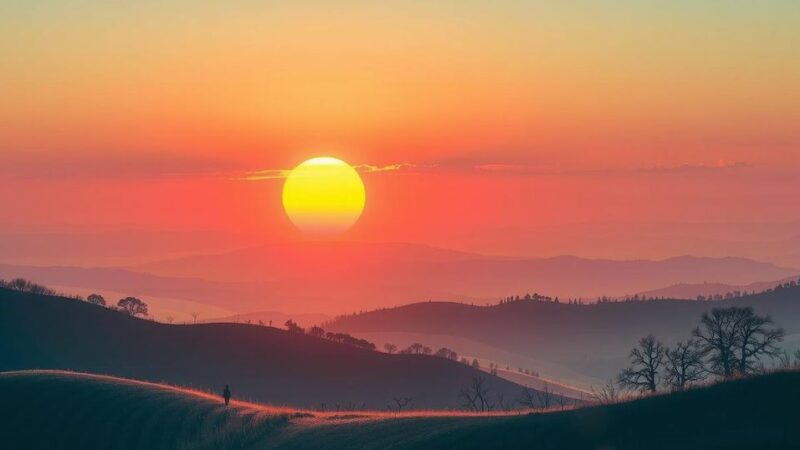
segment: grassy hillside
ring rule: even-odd
[[[800,435],[796,431],[796,410],[800,395],[800,373],[774,374],[762,377],[725,383],[703,389],[644,399],[628,403],[579,409],[571,411],[503,417],[451,417],[409,418],[310,428],[301,433],[280,433],[262,448],[300,449],[315,448],[485,449],[490,448],[517,449],[598,449],[630,450],[785,449],[800,448]]]
[[[730,300],[711,302],[676,300],[663,300],[582,305],[533,301],[518,301],[488,307],[444,302],[426,302],[343,317],[327,327],[355,334],[369,333],[370,338],[378,340],[376,333],[419,333],[433,336],[424,344],[432,346],[438,345],[435,335],[447,335],[461,337],[503,350],[561,366],[584,375],[605,378],[616,373],[625,362],[629,350],[640,337],[651,333],[668,343],[687,338],[698,323],[702,313],[716,307],[739,306],[752,306],[758,314],[770,314],[778,326],[783,327],[788,335],[800,332],[800,286],[796,286]],[[546,372],[545,367],[530,367],[550,376],[563,376]],[[461,353],[469,354],[472,350],[468,348],[453,348]],[[476,354],[487,359],[496,359],[490,354]],[[504,364],[516,363],[496,358]]]
[[[531,449],[643,449],[787,449],[800,447],[800,434],[796,433],[796,406],[800,396],[800,372],[780,373],[726,383],[682,393],[653,397],[622,404],[548,413],[500,416],[454,416],[414,413],[402,416],[364,413],[348,416],[275,410],[255,405],[235,404],[225,409],[218,399],[163,386],[87,375],[25,372],[0,374],[0,389],[7,407],[0,409],[0,433],[6,448],[45,449],[175,449],[223,449],[236,448],[269,449],[439,449],[483,449],[488,448]]]
[[[129,317],[123,314],[76,300],[35,295],[0,289],[0,371],[40,368],[72,370],[120,376],[220,391],[225,384],[230,384],[235,396],[269,403],[311,407],[363,407],[373,409],[385,409],[394,396],[411,397],[414,408],[460,408],[459,390],[480,373],[493,393],[503,393],[507,399],[514,398],[522,391],[520,386],[450,360],[425,355],[389,355],[268,327],[240,324],[168,325]]]
[[[291,414],[238,405],[226,408],[218,399],[208,398],[196,393],[181,391],[164,386],[136,382],[117,378],[46,372],[0,373],[0,391],[3,397],[3,407],[0,411],[0,447],[10,449],[179,449],[206,448],[242,448],[264,438],[276,429],[287,424]]]

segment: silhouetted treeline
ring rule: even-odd
[[[289,318],[285,323],[287,330],[292,333],[305,334],[316,337],[330,340],[335,342],[373,351],[377,350],[375,344],[364,339],[357,338],[345,333],[326,332],[321,326],[313,326],[307,331]]]
[[[22,278],[16,278],[9,281],[0,280],[0,287],[18,291],[41,295],[57,295],[56,291],[47,287]]]
[[[776,292],[785,289],[796,287],[800,283],[800,279],[783,283],[759,292],[753,291],[744,291],[736,290],[722,294],[698,295],[694,300],[701,301],[713,301],[728,300],[766,293]],[[536,301],[541,302],[564,303],[572,305],[587,305],[591,303],[581,298],[570,298],[562,299],[543,295],[526,293],[524,296],[510,296],[500,299],[498,305],[521,301]],[[594,303],[600,304],[609,303],[632,302],[664,300],[670,299],[668,297],[660,296],[648,296],[637,294],[620,297],[600,296],[596,298]]]

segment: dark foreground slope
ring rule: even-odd
[[[730,382],[692,391],[638,400],[630,403],[543,414],[457,417],[433,416],[396,417],[367,414],[352,418],[322,414],[309,415],[242,404],[224,408],[219,401],[165,387],[88,376],[51,373],[0,373],[0,389],[5,403],[0,410],[0,434],[4,448],[17,449],[203,449],[251,448],[256,449],[485,449],[496,448],[523,449],[609,449],[622,450],[683,449],[800,449],[800,433],[796,432],[796,408],[800,395],[800,372],[774,374]]]
[[[310,428],[301,433],[288,434],[288,439],[272,438],[271,447],[285,449],[321,448],[486,449],[605,449],[624,450],[793,449],[800,448],[800,435],[797,431],[797,405],[800,400],[800,372],[776,374],[724,383],[707,388],[644,399],[622,404],[584,408],[571,411],[516,416],[468,418],[412,418]]]
[[[87,375],[46,372],[19,372],[15,373],[0,373],[0,392],[3,398],[3,406],[0,410],[0,448],[12,450],[59,449],[118,449],[156,449],[241,448],[259,442],[279,428],[287,426],[291,413],[272,413],[255,408],[237,406],[225,407],[218,399],[204,398],[193,393],[180,391],[164,386],[146,384],[128,380]]]
[[[0,289],[0,371],[32,369],[63,369],[112,375],[220,391],[225,384],[230,384],[235,396],[275,404],[315,407],[325,404],[329,408],[345,406],[384,409],[394,396],[411,396],[413,408],[456,408],[461,405],[457,392],[477,375],[483,376],[493,393],[502,392],[506,398],[514,398],[522,391],[520,386],[447,359],[421,355],[393,355],[365,350],[309,336],[294,334],[274,328],[239,324],[169,325],[132,318],[120,313],[76,300],[35,295]]]

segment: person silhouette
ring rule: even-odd
[[[223,394],[224,401],[226,406],[228,406],[231,397],[231,393],[228,385],[225,385],[224,391]]]

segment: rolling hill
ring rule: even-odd
[[[246,405],[234,404],[226,409],[219,400],[198,392],[177,389],[167,386],[104,376],[44,371],[0,372],[0,390],[3,394],[5,407],[0,410],[0,432],[3,449],[118,449],[182,449],[243,448],[263,439],[278,428],[286,426],[293,413]]]
[[[520,394],[520,386],[502,379],[484,374],[463,364],[442,358],[422,355],[390,355],[269,327],[230,323],[187,325],[169,325],[130,317],[118,312],[76,300],[28,294],[0,288],[0,371],[42,368],[65,369],[126,377],[215,390],[229,383],[236,396],[279,405],[343,407],[348,405],[376,409],[384,409],[394,396],[410,396],[416,408],[460,408],[459,390],[478,375],[484,376],[488,387],[511,398]]]
[[[352,414],[310,413],[235,403],[226,409],[218,400],[201,393],[135,381],[89,375],[46,372],[0,373],[0,390],[8,407],[0,408],[0,433],[7,448],[42,449],[195,449],[433,449],[612,449],[619,450],[686,449],[787,449],[800,447],[800,434],[795,432],[795,409],[800,396],[800,372],[784,372],[728,382],[679,393],[650,397],[625,403],[557,412],[492,416],[406,413],[402,415],[363,413]]]
[[[686,339],[697,324],[702,313],[716,307],[735,306],[752,306],[757,313],[771,315],[777,325],[784,328],[787,334],[787,344],[796,347],[800,344],[795,337],[800,331],[800,285],[723,301],[705,302],[678,300],[660,300],[579,305],[537,301],[517,301],[491,306],[476,306],[458,303],[426,302],[341,317],[326,327],[369,338],[378,343],[385,339],[380,335],[395,336],[399,333],[414,333],[418,341],[433,347],[452,340],[448,336],[471,340],[489,348],[453,347],[457,352],[536,370],[547,376],[585,387],[616,374],[625,363],[629,350],[640,337],[652,333],[669,344]],[[509,354],[518,355],[518,359],[509,360]]]

